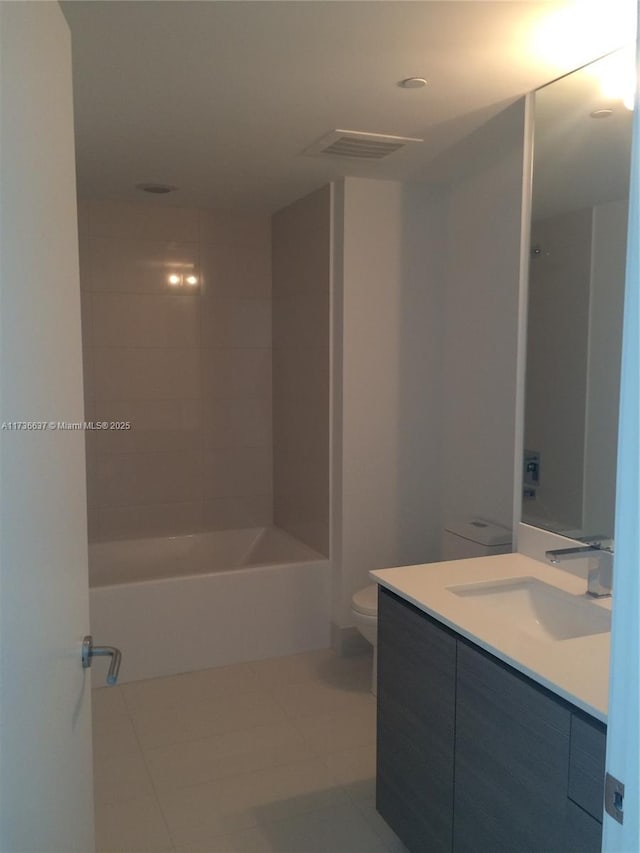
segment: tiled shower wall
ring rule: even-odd
[[[270,224],[269,217],[232,215],[209,211],[156,205],[88,201],[80,203],[80,243],[86,414],[87,420],[131,421],[132,430],[87,432],[89,540],[130,538],[272,524],[271,310]],[[170,274],[198,276],[198,285],[170,286],[168,278]]]
[[[275,523],[323,554],[329,554],[329,481],[330,459],[329,449],[330,241],[330,186],[325,186],[276,213],[273,218],[273,231],[274,457],[274,509]]]

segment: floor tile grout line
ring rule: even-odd
[[[171,743],[159,746],[149,747],[141,747],[144,753],[151,752],[158,750],[169,749],[182,746],[188,744],[192,745],[217,738],[223,738],[230,735],[262,729],[266,729],[289,724],[290,720],[285,720],[281,722],[259,723],[253,726],[249,726],[215,733],[201,737]],[[302,741],[305,739],[300,736]]]
[[[318,717],[347,714],[353,710],[348,703],[334,707],[317,714],[291,714],[275,695],[268,694],[285,717],[281,720],[274,720],[269,723],[259,722],[252,725],[244,725],[239,728],[233,728],[203,736],[174,740],[153,746],[143,745],[139,731],[140,723],[135,712],[131,710],[125,698],[125,704],[126,716],[131,723],[138,744],[143,753],[157,749],[169,748],[184,744],[202,741],[215,737],[222,737],[238,732],[254,730],[280,724],[285,725],[291,725],[303,741],[312,748],[309,743],[310,739],[300,724]],[[332,750],[328,753],[324,751],[313,750],[319,757],[340,750]],[[208,699],[203,701],[199,700],[196,704],[201,705],[208,705],[214,699]],[[252,691],[248,693],[236,694],[244,696],[269,691]],[[360,746],[364,744],[356,744]]]
[[[159,800],[158,788],[149,767],[147,752],[159,749],[183,746],[187,744],[193,744],[217,737],[224,737],[231,734],[268,728],[273,725],[286,725],[293,730],[311,754],[307,757],[274,763],[262,768],[258,772],[287,767],[311,761],[318,761],[329,770],[325,760],[327,754],[314,748],[301,730],[296,726],[294,718],[287,717],[280,723],[260,724],[213,734],[203,738],[197,738],[173,742],[162,746],[150,747],[144,747],[139,739],[136,723],[132,720],[135,736],[154,789]],[[223,777],[219,777],[179,786],[174,790],[184,790],[190,788],[195,788],[216,782],[224,778],[233,778],[244,775],[246,770]]]
[[[130,717],[134,734],[146,771],[149,781],[154,792],[154,797],[158,808],[169,840],[174,851],[176,850],[176,843],[167,821],[153,776],[150,770],[144,750],[140,741],[139,735],[134,720]],[[125,704],[128,710],[125,692],[122,693]]]
[[[355,804],[350,801],[348,793],[344,788],[344,786],[336,785],[336,789],[341,789],[345,799],[336,803],[319,805],[284,817],[267,819],[262,822],[258,822],[249,827],[227,834],[231,837],[247,830],[263,826],[283,824],[301,817],[336,808],[345,805],[355,808]]]
[[[249,690],[244,689],[235,695],[246,695],[250,693],[259,693],[269,695],[274,704],[283,713],[283,720],[272,723],[258,723],[254,725],[217,733],[208,736],[178,741],[156,747],[145,748],[142,744],[140,729],[141,722],[138,718],[132,698],[127,696],[130,691],[118,688],[121,700],[118,714],[122,713],[131,723],[138,753],[142,758],[147,777],[150,783],[155,803],[159,809],[167,836],[176,851],[177,847],[163,808],[159,790],[150,768],[147,752],[153,749],[176,746],[206,740],[212,737],[220,737],[245,730],[255,730],[279,724],[291,730],[310,753],[308,757],[271,763],[258,771],[269,771],[309,761],[315,761],[330,774],[329,758],[334,751],[328,752],[313,746],[312,741],[301,726],[302,721],[318,715],[292,714],[278,697],[280,689],[302,685],[328,684],[313,671],[300,673],[290,681],[282,683],[274,683],[260,677],[257,671],[260,661],[243,663],[257,682]],[[334,782],[331,774],[331,790],[340,791],[344,803],[349,805],[361,814],[347,785]],[[349,711],[349,702],[340,702],[338,706],[323,710],[319,716],[338,714]],[[313,807],[297,813],[291,817],[307,814],[326,808],[326,804],[317,804]],[[348,688],[329,682],[329,685],[339,692]],[[196,783],[196,786],[210,784],[220,779],[214,779]],[[352,692],[366,695],[365,691],[358,688]],[[213,697],[209,697],[203,703],[208,703]],[[181,786],[182,789],[195,786]],[[183,675],[188,678],[190,672]],[[167,677],[161,676],[157,680]],[[282,656],[286,658],[295,656]],[[290,818],[275,819],[286,820]],[[255,668],[250,665],[256,664]]]
[[[259,768],[256,770],[235,772],[230,774],[196,782],[192,782],[165,789],[167,793],[172,793],[178,791],[184,791],[192,789],[196,789],[217,783],[221,783],[241,777],[274,770],[280,770],[313,761],[320,761],[320,756],[312,755],[314,756],[285,761]],[[156,792],[159,788],[153,782]]]
[[[172,747],[208,739],[207,737],[195,737],[197,738],[188,737],[190,738],[167,742],[153,746],[140,746],[143,752],[152,750]],[[221,736],[244,731],[251,731],[264,727],[265,723],[257,723],[253,725],[245,725],[239,728],[226,729],[217,733],[213,733],[208,737],[214,737],[219,734]],[[132,723],[137,737],[138,735],[136,721],[132,719]],[[282,722],[290,722],[290,718],[286,717]]]
[[[224,833],[220,833],[217,837],[232,837],[242,832],[264,826],[286,822],[300,817],[312,814],[342,805],[348,805],[357,810],[354,803],[351,800],[345,786],[337,784],[331,790],[341,791],[342,799],[335,803],[323,803],[298,811],[285,817],[277,818],[268,818],[261,821],[251,815],[253,822],[239,829]],[[178,846],[174,839],[174,836],[170,833],[169,835],[175,850]],[[199,787],[199,784],[187,787]],[[188,842],[186,846],[190,846]]]
[[[233,779],[244,776],[255,776],[261,773],[268,773],[272,771],[284,769],[315,762],[322,764],[323,768],[327,769],[321,756],[315,754],[302,758],[290,760],[280,763],[273,764],[250,771],[243,771],[207,780],[202,780],[166,789],[167,792],[184,791],[201,788]],[[155,785],[152,777],[152,784],[156,793],[159,787]],[[344,787],[337,782],[335,787]]]

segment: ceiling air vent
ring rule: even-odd
[[[305,150],[304,154],[311,156],[327,156],[339,158],[352,158],[366,160],[378,160],[384,158],[411,143],[421,143],[422,139],[374,133],[361,132],[337,129],[326,135]]]

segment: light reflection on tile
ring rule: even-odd
[[[88,468],[88,489],[93,496],[90,541],[192,533],[204,529],[238,528],[272,524],[271,281],[271,224],[269,215],[223,213],[155,204],[83,201],[79,211],[85,398],[93,420],[132,422],[131,430],[89,436],[88,450],[95,460]],[[223,461],[212,460],[208,451],[232,451],[260,448],[260,459],[249,460],[237,478],[230,477]],[[177,455],[198,456],[185,475],[174,469]],[[189,274],[199,279],[194,287],[183,284]],[[180,277],[181,287],[169,285],[171,274]],[[127,460],[116,461],[116,454],[131,454]]]
[[[375,741],[375,701],[363,684],[363,672],[370,672],[370,657],[340,658],[327,650],[131,683],[118,688],[93,690],[94,723],[102,744],[95,757],[97,833],[98,853],[107,851],[197,853],[406,853],[400,842],[376,812],[373,800]],[[277,701],[297,687],[303,693],[303,716],[289,716]],[[319,700],[315,711],[308,703],[313,696]],[[326,711],[326,702],[338,709]]]

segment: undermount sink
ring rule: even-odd
[[[449,591],[458,596],[470,599],[488,615],[510,623],[519,631],[539,640],[564,640],[611,631],[611,612],[581,596],[576,596],[531,577],[503,579],[446,587]]]

